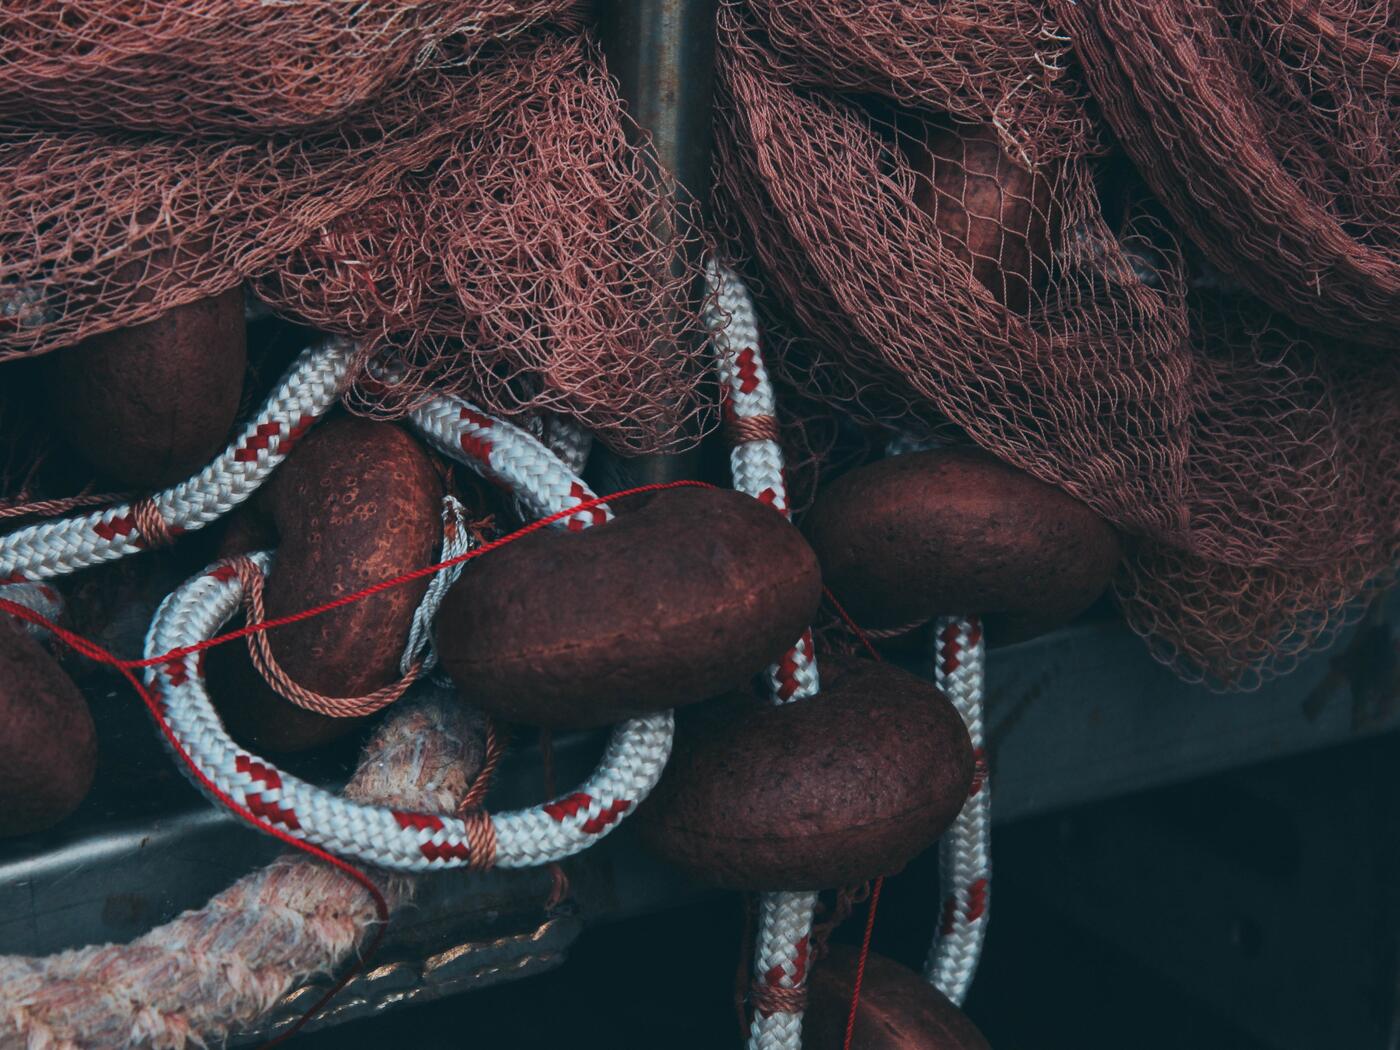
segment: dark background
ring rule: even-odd
[[[967,1009],[997,1050],[1124,1050],[1368,1050],[1395,1047],[1396,932],[1400,737],[1391,736],[996,828],[990,940]],[[737,895],[716,895],[697,906],[589,930],[563,967],[547,975],[297,1039],[300,1050],[401,1045],[430,1048],[724,1048],[741,1046],[732,993],[743,929],[743,903]],[[875,926],[876,949],[917,966],[931,931],[936,869],[928,855],[887,883]],[[865,912],[858,908],[837,939],[858,940]]]

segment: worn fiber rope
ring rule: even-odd
[[[128,944],[85,947],[44,957],[0,956],[0,1049],[31,1050],[35,1048],[214,1045],[255,1024],[269,1009],[305,980],[340,969],[383,920],[366,888],[336,868],[290,852],[267,867],[246,876],[194,911],[189,911]],[[447,692],[406,701],[374,732],[344,793],[347,798],[399,808],[434,811],[449,809],[481,762],[479,718]],[[395,910],[411,902],[421,884],[414,878],[391,874],[378,880],[387,908]]]

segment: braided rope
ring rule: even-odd
[[[238,747],[227,735],[209,701],[197,655],[175,658],[147,674],[177,740],[212,782],[242,805],[297,837],[341,855],[382,867],[410,871],[480,866],[484,839],[478,818],[402,811],[353,803],[294,778]],[[536,807],[489,816],[497,866],[522,867],[556,862],[585,848],[612,829],[652,790],[670,753],[673,722],[670,711],[627,721],[615,729],[598,769],[578,790]],[[414,413],[414,421],[436,445],[502,485],[542,516],[557,513],[593,497],[587,487],[536,440],[521,429],[486,416],[464,401],[443,398]],[[224,562],[183,585],[160,606],[147,638],[148,657],[187,646],[210,636],[229,618],[241,599],[242,585],[233,567]],[[576,530],[610,518],[611,512],[601,505],[560,520],[563,526]],[[251,558],[264,573],[271,559],[260,553]]]
[[[409,419],[434,447],[468,465],[509,491],[533,517],[543,517],[594,498],[592,491],[540,441],[522,429],[490,417],[468,401],[443,395],[411,411]],[[613,512],[605,505],[596,505],[563,520],[572,532],[610,520]]]
[[[955,706],[968,730],[975,756],[974,781],[963,808],[939,841],[940,886],[943,897],[939,927],[932,939],[924,967],[924,976],[956,1005],[961,1005],[975,976],[986,934],[991,886],[991,845],[990,788],[984,741],[985,647],[980,623],[976,618],[940,617],[935,622],[935,683]],[[943,443],[935,438],[900,434],[890,440],[885,453],[891,456],[941,447]]]
[[[447,593],[457,581],[465,567],[466,562],[445,565],[433,576],[414,615],[408,640],[398,668],[406,677],[417,664],[424,673],[434,670],[440,660],[433,637],[433,623],[438,610]],[[476,540],[469,527],[465,507],[451,494],[444,496],[442,513],[444,529],[439,561],[449,562],[475,547]]]
[[[123,502],[91,513],[37,523],[0,537],[0,581],[47,579],[135,553],[168,538],[205,527],[247,499],[278,466],[310,425],[335,403],[348,372],[353,348],[348,342],[333,337],[304,351],[256,415],[224,452],[193,477],[151,496],[141,516],[150,530],[152,511],[165,526],[163,534],[151,536],[142,530],[135,503]]]
[[[53,587],[41,583],[23,582],[0,584],[0,599],[9,600],[33,610],[52,622],[57,622],[62,615],[65,607],[62,597]],[[24,621],[23,625],[29,634],[37,638],[47,637],[48,631],[40,624]]]
[[[991,819],[984,736],[985,649],[980,622],[972,618],[940,617],[935,626],[937,641],[935,682],[961,714],[970,734],[976,763],[972,787],[960,813],[940,841],[940,871],[944,897],[940,929],[931,946],[924,968],[925,977],[957,1006],[963,1002],[977,970],[988,922],[991,879],[990,831]]]
[[[775,395],[760,352],[756,313],[749,293],[738,274],[712,259],[705,270],[709,291],[705,314],[721,384],[721,402],[726,432],[732,443],[730,458],[734,487],[790,516],[782,452],[777,439]],[[800,1050],[810,939],[818,897],[813,891],[762,893],[753,964],[753,1011],[748,1042],[749,1050]],[[766,674],[773,703],[792,703],[818,694],[820,681],[810,629]]]

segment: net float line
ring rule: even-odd
[[[756,312],[747,288],[735,272],[712,260],[705,269],[709,291],[705,313],[721,384],[721,409],[727,433],[732,437],[730,459],[734,486],[790,518],[782,451],[777,439],[776,405],[773,389],[760,352]],[[812,929],[819,894],[808,891],[780,892],[760,895],[758,928],[753,961],[753,1012],[747,1045],[752,1050],[799,1050]],[[767,677],[772,703],[780,704],[799,702],[820,692],[820,679],[810,629],[777,664],[768,669]]]
[[[147,672],[175,739],[216,788],[293,836],[342,856],[394,870],[417,871],[464,867],[524,867],[555,862],[586,848],[613,829],[652,790],[670,752],[673,724],[670,711],[629,720],[616,728],[598,768],[577,790],[536,807],[490,815],[487,829],[474,819],[356,804],[305,783],[238,747],[228,736],[210,703],[197,653],[187,653]],[[435,445],[501,484],[542,517],[563,514],[555,524],[572,530],[607,522],[612,513],[540,443],[522,429],[484,415],[458,398],[441,398],[414,415],[415,421]],[[159,608],[147,638],[147,658],[191,646],[211,636],[236,610],[243,590],[237,574],[228,564],[217,564],[173,593]],[[272,559],[259,553],[253,560],[264,573]],[[570,516],[568,510],[588,500],[590,507]]]

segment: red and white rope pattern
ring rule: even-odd
[[[593,494],[575,473],[567,468],[551,450],[523,429],[488,416],[467,401],[443,395],[410,412],[410,420],[430,443],[446,454],[460,460],[510,491],[530,514],[541,518],[595,498]],[[610,520],[613,514],[606,505],[597,505],[562,520],[573,531]]]
[[[0,599],[11,601],[35,611],[50,621],[56,623],[63,614],[65,606],[61,595],[52,587],[46,584],[29,582],[18,582],[0,585]],[[43,625],[24,620],[23,626],[31,635],[37,638],[47,637],[49,632]]]
[[[228,736],[209,701],[197,656],[191,655],[147,672],[177,741],[217,787],[256,814],[294,836],[345,857],[386,868],[415,871],[477,866],[492,860],[499,867],[525,867],[558,861],[588,847],[616,826],[652,790],[670,753],[673,722],[670,711],[627,721],[615,729],[599,767],[579,789],[538,807],[489,815],[495,842],[494,858],[483,857],[481,830],[454,816],[414,812],[352,802],[292,777],[239,747]],[[503,485],[541,516],[558,513],[594,495],[541,444],[521,429],[486,416],[464,401],[441,399],[414,413],[414,421],[434,443]],[[195,643],[213,634],[238,608],[242,590],[236,575],[221,564],[182,586],[162,604],[147,638],[148,657]],[[611,512],[600,506],[559,522],[575,530],[608,520]],[[262,553],[254,558],[265,571],[271,559]]]
[[[924,968],[925,977],[956,1005],[963,1003],[977,969],[988,923],[991,879],[990,831],[991,807],[984,736],[985,649],[980,622],[976,618],[939,617],[936,624],[935,682],[957,709],[968,728],[976,760],[973,784],[964,806],[940,842],[940,872],[943,896],[940,928],[932,944]]]
[[[0,537],[0,581],[43,580],[126,556],[161,542],[162,537],[146,535],[152,523],[162,525],[166,538],[205,527],[247,499],[287,456],[296,442],[337,400],[349,369],[353,347],[343,339],[331,338],[304,351],[253,419],[222,453],[195,476],[137,503],[122,503],[85,514],[37,523]]]
[[[706,269],[709,286],[705,315],[721,381],[721,400],[725,426],[731,438],[731,468],[735,490],[746,492],[790,517],[782,453],[778,443],[773,390],[760,353],[756,314],[748,291],[737,274],[713,260]],[[814,891],[764,893],[760,899],[759,925],[754,952],[753,977],[757,989],[748,1043],[750,1050],[798,1050],[801,1046],[801,995],[807,980],[809,945],[818,896]],[[810,630],[767,672],[774,704],[792,703],[817,694],[821,687]]]

